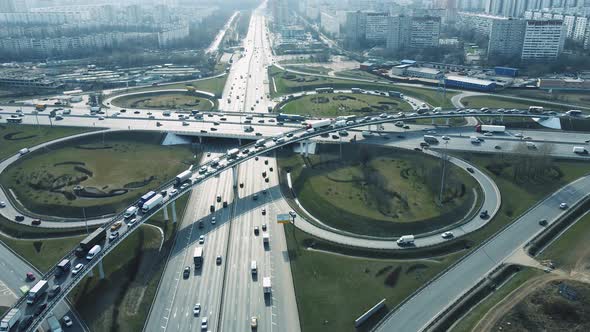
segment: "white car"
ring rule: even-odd
[[[6,207],[6,203],[4,201],[0,201],[0,208],[2,208]]]
[[[63,322],[66,327],[70,327],[73,326],[73,323],[70,317],[66,315],[62,319]]]
[[[174,189],[170,191],[170,196],[173,196],[177,194],[178,192],[178,190],[176,189]]]
[[[205,238],[205,236],[204,235],[200,235],[199,240],[199,244],[204,244]]]
[[[442,136],[442,139],[445,140],[450,140],[450,137],[446,136]]]
[[[454,236],[452,232],[448,231],[443,233],[442,232],[441,237],[444,239],[448,239],[453,237]]]
[[[77,274],[83,269],[84,265],[85,264],[79,263],[72,269],[72,274],[75,275]]]
[[[211,219],[211,224],[214,224],[212,225],[216,224],[216,218],[214,215]]]
[[[117,238],[118,236],[119,238],[119,232],[111,232],[109,237],[109,241],[111,241]]]
[[[207,330],[208,326],[208,321],[207,317],[204,317],[201,322],[201,330]]]
[[[559,208],[563,210],[564,210],[568,208],[568,204],[564,202],[560,203]]]
[[[523,135],[519,133],[514,134],[515,137],[519,137],[519,138],[523,137]]]
[[[487,136],[493,136],[493,133],[489,132],[486,132],[482,135]]]
[[[201,308],[201,307],[200,303],[199,303],[195,304],[195,305],[193,309],[193,312],[194,316],[199,316]]]
[[[137,220],[138,219],[134,218],[132,219],[127,223],[128,227],[130,227],[134,225],[137,221]]]

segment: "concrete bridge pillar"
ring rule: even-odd
[[[304,155],[304,142],[302,141],[299,142],[300,146],[300,155]]]
[[[165,205],[163,209],[163,213],[164,219],[165,222],[169,221],[168,210],[168,205]]]
[[[202,144],[203,137],[202,136],[198,136],[199,140],[199,143]]]
[[[233,184],[233,188],[237,188],[238,186],[238,175],[237,166],[232,166],[232,174]]]
[[[239,147],[240,145],[241,147],[242,143],[241,138],[238,138]]]
[[[100,279],[104,279],[105,277],[103,264],[103,260],[102,259],[98,262],[97,266],[98,264],[99,277]]]
[[[94,276],[93,271],[94,270],[90,269],[88,275],[89,277],[93,277]]]
[[[177,222],[177,218],[175,206],[175,201],[172,201],[171,204],[172,219],[173,223],[176,223]]]
[[[445,123],[448,127],[450,124],[450,118],[446,118],[446,121]]]
[[[308,157],[309,153],[309,141],[306,141],[304,145],[305,147],[305,157]]]

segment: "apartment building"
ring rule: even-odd
[[[538,60],[542,61],[547,60],[554,60],[561,54],[565,42],[566,30],[562,20],[558,20],[547,19],[545,20],[526,20],[525,32],[521,57],[522,60]]]

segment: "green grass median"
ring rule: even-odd
[[[282,113],[308,115],[316,117],[335,117],[345,115],[357,115],[361,116],[389,112],[408,111],[413,108],[406,102],[398,98],[382,96],[360,94],[342,93],[329,93],[318,95],[309,95],[294,99],[285,104],[279,111]]]
[[[525,109],[529,110],[529,106],[541,106],[548,110],[565,111],[569,110],[569,107],[562,106],[541,101],[530,101],[506,98],[504,97],[485,95],[487,96],[474,96],[466,97],[461,100],[462,104],[467,108],[480,108],[484,107],[488,108]]]
[[[112,100],[111,104],[119,107],[136,109],[134,108],[147,109],[197,109],[203,111],[207,111],[213,109],[216,105],[215,101],[212,100],[191,92],[174,92],[147,92],[143,94],[123,96]]]

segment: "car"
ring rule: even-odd
[[[210,130],[213,131],[217,131],[217,128],[213,127],[211,127]]]
[[[178,194],[178,190],[176,189],[172,189],[170,192],[170,196],[176,196],[174,195]]]
[[[113,224],[110,229],[111,231],[115,231],[119,229],[122,225],[122,221],[117,221],[114,223]]]
[[[211,155],[211,153],[209,152],[205,155],[208,157],[212,156]]]
[[[256,131],[255,136],[262,136],[262,133],[258,132],[257,133]]]
[[[6,203],[4,201],[0,201],[0,208],[2,208],[6,207]]]
[[[262,224],[262,230],[265,231],[267,230],[267,225],[266,224]]]
[[[518,133],[514,134],[515,138],[516,137],[522,138],[524,136],[522,134]]]
[[[72,274],[74,275],[78,274],[83,268],[85,266],[81,263],[78,263],[72,270]]]
[[[130,227],[134,225],[137,221],[137,220],[138,219],[134,218],[132,219],[127,223],[128,227]]]
[[[254,229],[254,233],[255,235],[259,235],[259,230],[258,226],[255,226]]]
[[[501,150],[502,149],[501,146],[497,145],[496,146],[495,144],[494,149]]]
[[[32,225],[39,225],[41,224],[41,220],[39,219],[33,219],[31,222]]]
[[[188,279],[190,275],[190,267],[188,266],[186,266],[183,271],[183,277],[184,279]]]
[[[493,136],[493,133],[489,132],[486,132],[482,135],[486,136],[490,137],[488,136]]]
[[[73,326],[73,322],[71,318],[67,315],[62,318],[62,320],[63,324],[67,327],[69,327]]]
[[[528,136],[523,137],[524,140],[532,140],[532,137]]]
[[[104,120],[105,119],[102,115],[101,117],[100,115],[99,120]]]
[[[425,147],[429,147],[430,146],[429,143],[425,142],[421,142],[420,145],[420,147],[425,148]]]
[[[204,244],[205,238],[205,236],[204,235],[200,235],[199,240],[199,244]]]
[[[263,189],[262,193],[266,195],[267,193],[267,189]]]
[[[454,237],[453,233],[449,231],[442,233],[441,236],[443,239],[448,239]]]
[[[264,207],[262,210],[262,215],[266,215],[266,210]]]
[[[467,167],[466,170],[471,173],[474,173],[474,169],[471,167]]]
[[[190,185],[187,183],[185,183],[181,185],[180,190],[184,190],[188,188]]]
[[[228,206],[228,202],[226,201],[224,201],[222,205],[224,207],[222,208],[227,208]]]
[[[201,310],[201,306],[200,303],[196,303],[193,309],[193,312],[194,316],[199,316]]]
[[[21,222],[24,221],[25,217],[24,219],[24,216],[20,215],[16,215],[15,217],[15,221]]]
[[[111,241],[117,238],[118,236],[119,238],[119,232],[111,232],[109,236],[109,241]]]
[[[445,140],[450,140],[450,137],[446,136],[442,136],[442,139]]]
[[[221,265],[222,261],[222,257],[223,256],[219,255],[216,257],[216,263],[217,265]]]
[[[214,224],[212,225],[216,224],[216,218],[214,215],[211,219],[211,224]]]
[[[538,222],[540,226],[547,226],[548,222],[546,219],[540,219],[542,220],[538,220],[540,221]]]
[[[47,307],[47,303],[42,303],[44,304],[39,305],[36,309],[34,313],[34,317],[36,317],[40,315],[45,309]]]
[[[480,214],[480,218],[485,219],[487,219],[489,216],[489,214],[487,210],[483,210]]]
[[[254,194],[253,196],[253,200],[258,200],[258,194]]]
[[[140,114],[140,111],[134,111],[134,114]]]
[[[31,272],[27,272],[26,275],[26,280],[29,281],[34,281],[36,279],[35,275]]]
[[[422,149],[420,148],[416,148],[418,147],[414,148],[414,151],[422,151]]]
[[[560,203],[559,208],[563,210],[564,210],[568,208],[568,204],[564,202]]]
[[[401,139],[405,139],[405,135],[397,135],[397,138]]]
[[[252,329],[256,329],[257,327],[258,322],[258,318],[256,316],[252,316],[250,321],[250,325]]]
[[[208,321],[207,317],[204,317],[201,322],[201,330],[207,330],[208,328]]]

